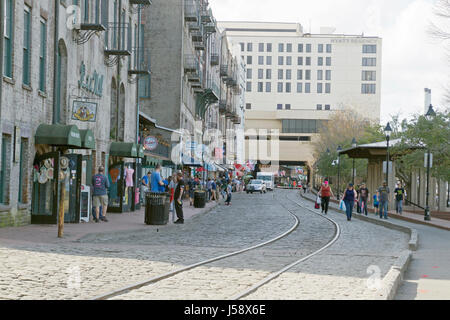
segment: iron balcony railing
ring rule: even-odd
[[[185,0],[184,16],[186,22],[198,22],[199,20],[199,16],[200,12],[197,0]]]
[[[193,42],[194,47],[196,51],[204,51],[206,49],[205,44],[203,41],[199,41],[197,42]]]
[[[211,90],[215,97],[215,99],[219,100],[220,96],[220,88],[215,78],[210,76],[207,81],[206,87]]]
[[[152,1],[150,0],[130,0],[130,4],[135,5],[133,4],[140,5],[151,5],[152,3]]]
[[[197,57],[193,55],[185,55],[184,60],[184,69],[185,73],[193,73],[198,71],[199,69],[199,61]]]
[[[241,117],[239,115],[235,114],[232,120],[233,123],[236,124],[241,124]]]
[[[224,64],[223,63],[220,67],[220,76],[223,77],[228,77],[228,65]]]
[[[150,50],[147,48],[140,47],[136,47],[132,49],[132,52],[130,58],[130,63],[129,67],[128,74],[143,74],[143,75],[151,73],[151,69]]]
[[[220,61],[219,54],[215,53],[212,53],[210,59],[210,61],[211,65],[215,66],[219,65]]]
[[[131,55],[132,47],[132,31],[129,23],[109,23],[105,37],[105,54],[110,55],[117,55],[121,56],[126,55]]]
[[[227,101],[225,100],[220,100],[219,103],[219,113],[223,115],[224,114],[226,113],[227,105]]]
[[[194,43],[197,42],[203,42],[203,35],[201,31],[196,31],[191,34],[192,40]]]
[[[211,8],[206,10],[202,10],[201,15],[201,22],[204,23],[209,23],[213,22],[213,17]]]
[[[189,32],[201,31],[201,25],[197,22],[189,22],[188,24]]]

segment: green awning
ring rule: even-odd
[[[139,144],[131,143],[116,142],[112,142],[111,145],[110,152],[110,156],[124,157],[129,158],[144,158],[144,152],[143,145]]]
[[[82,148],[87,149],[95,149],[96,146],[95,139],[93,132],[91,130],[87,129],[88,130],[80,130],[81,139],[82,143]]]
[[[110,156],[124,157],[131,158],[135,158],[138,156],[137,153],[137,145],[134,143],[112,142],[114,143],[111,143],[110,152]]]
[[[51,125],[45,124],[41,124],[38,128],[36,132],[35,139],[35,144],[44,144],[52,146],[62,146],[67,147],[73,149],[77,149],[82,147],[82,143],[80,131],[76,125],[61,125],[57,124]]]
[[[137,157],[142,159],[143,157],[144,159],[144,149],[143,145],[139,144],[137,144]]]

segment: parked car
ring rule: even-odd
[[[261,180],[251,180],[246,189],[247,194],[251,193],[258,192],[262,194],[267,192],[267,188],[265,182]]]

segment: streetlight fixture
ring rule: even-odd
[[[429,146],[427,146],[427,159],[426,163],[427,167],[427,180],[426,201],[425,215],[424,220],[427,221],[431,221],[430,211],[429,202],[430,189],[429,187],[430,181],[430,177],[431,157],[431,152],[429,148]],[[426,120],[430,122],[431,122],[436,115],[435,110],[434,112],[433,107],[430,103],[429,109],[425,116]]]
[[[340,146],[339,145],[337,149],[338,155],[338,177],[337,194],[337,200],[341,199],[340,198],[340,152],[342,151],[342,147]]]
[[[352,177],[352,182],[354,186],[355,183],[355,158],[353,158],[353,162]],[[356,138],[353,138],[352,143],[352,148],[356,148],[357,147],[357,143]]]

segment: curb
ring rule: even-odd
[[[391,268],[382,281],[382,285],[380,290],[382,295],[385,300],[393,300],[397,291],[397,290],[403,279],[403,275],[409,266],[412,256],[412,252],[408,250],[403,252]]]
[[[379,220],[361,215],[354,215],[357,219],[361,220],[388,228],[400,231],[410,235],[410,240],[408,244],[409,250],[403,252],[398,258],[395,263],[383,279],[380,291],[383,298],[381,299],[393,300],[397,292],[397,290],[403,279],[403,276],[409,265],[412,257],[412,251],[416,251],[418,247],[418,233],[416,229],[414,229],[398,225],[387,221]],[[302,198],[315,204],[315,201],[301,195]]]

